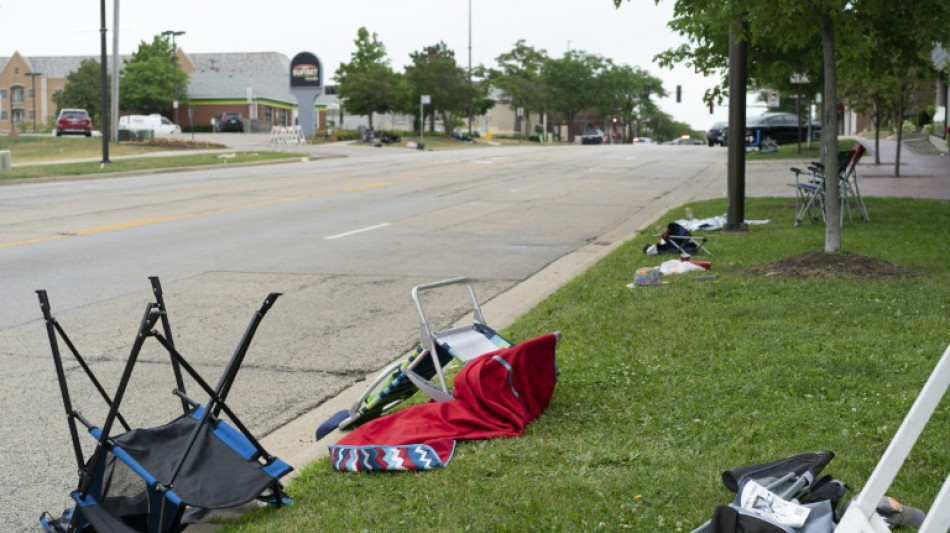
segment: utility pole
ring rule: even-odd
[[[474,96],[472,82],[472,2],[469,0],[468,5],[468,16],[469,20],[468,37],[468,71],[469,93],[469,114],[468,135],[474,139],[474,136],[472,128],[473,124],[473,100]]]
[[[119,0],[113,0],[113,43],[112,50],[113,54],[112,61],[112,89],[111,124],[113,133],[114,141],[118,142],[119,89],[119,57],[118,53],[119,47]]]
[[[173,106],[174,114],[174,121],[176,125],[179,125],[179,117],[178,113],[179,103],[178,80],[177,69],[177,52],[176,37],[183,35],[187,32],[181,31],[168,30],[161,33],[164,36],[171,36],[172,46],[172,60],[173,72],[174,94]]]
[[[101,102],[100,108],[101,116],[102,138],[102,159],[100,165],[102,167],[111,163],[109,156],[109,132],[110,128],[109,121],[109,98],[107,86],[108,82],[107,49],[106,51],[107,35],[105,0],[100,0],[101,36],[100,84]]]

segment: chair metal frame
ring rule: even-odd
[[[147,304],[117,388],[112,396],[107,392],[52,313],[46,290],[36,290],[45,322],[80,480],[77,489],[70,494],[77,504],[59,520],[45,513],[40,517],[41,525],[48,531],[70,533],[82,530],[90,525],[88,513],[96,513],[117,531],[135,531],[120,519],[109,514],[96,499],[101,488],[103,472],[107,453],[111,453],[147,481],[149,531],[163,533],[175,530],[188,503],[175,493],[175,483],[203,427],[212,426],[215,434],[234,452],[246,461],[256,463],[274,479],[266,491],[258,496],[277,507],[291,502],[284,494],[278,479],[293,470],[288,464],[268,453],[227,404],[226,400],[255,333],[264,316],[280,294],[271,292],[253,317],[217,385],[213,389],[175,348],[161,287],[158,277],[150,277],[156,301]],[[166,349],[170,357],[176,386],[172,393],[181,399],[183,417],[190,416],[198,421],[188,438],[185,448],[178,457],[169,479],[157,479],[118,445],[112,430],[117,421],[126,434],[133,430],[119,410],[143,345],[152,336]],[[59,343],[61,339],[110,410],[100,428],[73,407]],[[186,394],[182,370],[208,395],[208,403],[201,405]],[[91,457],[86,461],[80,440],[77,420],[97,441]],[[234,428],[218,417],[223,410]],[[162,333],[155,329],[160,322]]]
[[[890,533],[890,528],[877,511],[878,502],[883,498],[950,385],[950,346],[948,346],[903,421],[863,488],[848,508],[835,529],[835,533]],[[944,482],[919,529],[919,533],[943,533],[950,530],[950,472]]]

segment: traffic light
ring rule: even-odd
[[[709,114],[714,114],[714,101],[715,100],[711,99],[709,101]]]
[[[682,86],[677,84],[676,89],[676,101],[677,103],[681,103],[682,95]]]
[[[617,125],[618,121],[617,117],[613,117],[612,119],[612,123]]]

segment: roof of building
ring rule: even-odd
[[[190,97],[194,99],[211,99],[215,98],[228,99],[246,99],[249,89],[252,96],[256,98],[265,98],[295,104],[296,98],[290,93],[289,74],[274,75],[250,74],[235,72],[224,73],[220,72],[197,71],[190,74],[188,92]]]
[[[194,66],[196,72],[240,73],[259,75],[282,75],[286,78],[289,77],[290,67],[290,61],[284,54],[276,52],[252,52],[248,53],[202,53],[186,54]]]
[[[192,99],[246,99],[249,87],[253,97],[295,104],[297,98],[290,92],[290,59],[280,52],[249,52],[244,53],[202,53],[184,54],[195,70],[189,74],[188,94]],[[40,72],[48,78],[66,78],[70,73],[78,70],[83,60],[92,59],[99,61],[99,56],[22,56],[34,72]],[[318,103],[328,103],[338,101],[334,95],[321,95]],[[0,71],[10,62],[11,57],[0,57]],[[132,56],[120,56],[123,65]]]

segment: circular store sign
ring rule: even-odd
[[[290,81],[291,87],[298,87],[302,88],[311,87],[317,88],[323,86],[323,77],[322,64],[315,54],[307,52],[301,52],[294,56],[290,65]]]

